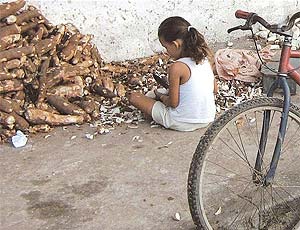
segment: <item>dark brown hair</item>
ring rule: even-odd
[[[173,16],[175,17],[170,17],[164,20],[160,25],[158,31],[158,37],[163,38],[167,42],[171,42],[177,39],[182,39],[183,43],[183,49],[181,55],[183,57],[191,57],[197,64],[203,61],[207,57],[212,66],[214,62],[212,52],[208,46],[202,34],[198,32],[198,30],[191,26],[191,24],[183,18],[178,16]]]

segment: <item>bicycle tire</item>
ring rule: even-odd
[[[250,175],[253,175],[253,164],[252,155],[257,155],[257,150],[251,148],[249,142],[247,146],[240,146],[242,152],[247,152],[249,158],[243,158],[248,161],[245,166],[241,166],[234,157],[235,153],[229,158],[226,157],[222,158],[226,150],[233,147],[228,143],[221,142],[224,146],[218,146],[217,144],[222,135],[228,132],[230,125],[236,126],[237,132],[241,135],[240,131],[247,133],[251,129],[250,117],[245,114],[255,113],[256,118],[265,110],[271,111],[272,115],[271,126],[273,121],[276,129],[279,129],[277,116],[280,117],[283,105],[283,101],[278,98],[270,98],[266,97],[250,100],[242,103],[225,112],[217,119],[213,122],[201,138],[193,156],[188,177],[188,200],[191,214],[195,225],[200,229],[275,229],[281,224],[282,226],[278,229],[290,229],[300,221],[300,184],[299,169],[295,173],[295,177],[286,177],[291,180],[294,180],[291,188],[285,188],[287,185],[273,184],[265,188],[258,186],[251,182],[253,177],[244,177],[242,173],[247,172],[242,167],[249,167]],[[300,160],[299,156],[300,142],[300,109],[291,103],[289,117],[290,126],[288,125],[286,138],[282,149],[287,148],[284,153],[284,157],[280,157],[277,170],[275,176],[276,183],[282,180],[280,175],[286,176],[290,171],[284,171],[284,167],[291,167],[292,173],[295,165],[300,169]],[[241,210],[250,206],[261,205],[266,201],[262,195],[263,199],[257,201],[253,197],[249,198],[251,193],[244,193],[248,187],[240,187],[238,179],[239,176],[248,183],[249,189],[253,187],[262,194],[266,193],[266,198],[273,195],[281,200],[280,194],[289,192],[293,189],[292,194],[283,202],[274,203],[272,196],[269,204],[262,210],[257,206],[252,209],[258,209],[251,215],[245,211],[244,216],[240,217]],[[238,122],[241,117],[246,117],[246,124],[250,126],[243,128],[238,127]],[[218,171],[222,171],[228,165],[232,171],[234,167],[239,168],[237,172],[226,172],[219,175]],[[230,192],[229,185],[234,189],[242,190],[242,193],[234,193],[228,198]],[[268,164],[270,158],[265,155],[264,170],[267,170]],[[256,119],[256,131],[258,131],[261,122],[262,118]],[[275,144],[272,141],[266,151],[272,153],[271,151]],[[287,218],[283,215],[294,211],[295,216]],[[282,210],[286,207],[286,213],[282,213],[277,216],[277,209]],[[223,137],[230,141],[235,138],[230,135]],[[234,210],[240,201],[244,205]],[[221,148],[221,155],[217,152],[215,148]],[[270,130],[269,138],[273,138],[272,130]],[[288,136],[293,140],[292,144],[287,140]],[[234,222],[240,220],[240,225],[236,226]],[[209,167],[215,167],[215,171],[211,171]],[[267,189],[272,189],[271,194],[267,191]],[[251,138],[246,136],[245,142]],[[224,176],[225,180],[217,179]],[[285,163],[290,163],[290,166],[285,166]],[[216,164],[221,161],[224,165]],[[243,140],[239,136],[237,140]],[[229,175],[227,179],[224,174]],[[282,223],[289,221],[290,218],[290,223]],[[255,223],[248,223],[252,221]]]

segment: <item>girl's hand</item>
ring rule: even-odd
[[[165,95],[159,92],[157,91],[159,90],[155,89],[154,92],[156,96],[156,98],[154,98],[158,101],[161,101],[161,96],[163,95]]]

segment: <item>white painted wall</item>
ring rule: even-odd
[[[226,31],[228,28],[240,24],[242,20],[235,19],[234,12],[239,9],[256,12],[271,22],[277,23],[284,20],[286,16],[299,10],[299,0],[201,0],[94,0],[88,0],[84,1],[76,0],[27,0],[28,4],[33,4],[39,8],[49,21],[56,25],[62,23],[73,23],[84,34],[94,34],[94,41],[103,57],[106,61],[130,59],[138,57],[148,56],[161,49],[156,36],[158,27],[161,21],[170,16],[178,15],[184,17],[195,27],[204,34],[209,44],[216,41],[225,41],[230,38]],[[239,36],[239,32],[229,36]],[[4,2],[8,0],[0,0],[0,2]]]

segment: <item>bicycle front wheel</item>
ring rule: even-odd
[[[283,101],[277,98],[261,98],[253,100],[247,101],[227,111],[214,122],[206,132],[199,142],[191,163],[188,181],[188,195],[190,210],[194,223],[199,227],[205,229],[238,229],[242,230],[249,229],[292,229],[300,220],[300,109],[291,104],[288,120],[286,135],[282,146],[282,150],[273,182],[267,186],[262,181],[269,168],[278,134],[280,121],[282,113]],[[270,111],[270,123],[265,152],[263,157],[261,173],[256,171],[254,167],[258,152],[264,111]],[[261,180],[253,180],[254,177]]]

